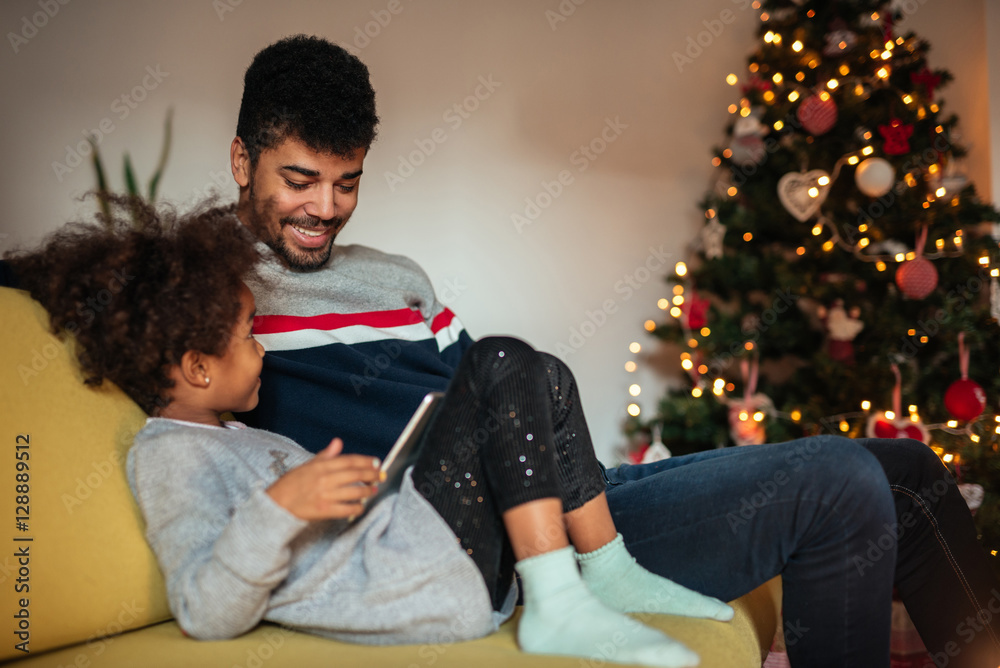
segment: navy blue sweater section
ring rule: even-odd
[[[268,352],[264,357],[259,404],[255,411],[237,415],[238,419],[251,426],[283,434],[314,453],[324,449],[335,436],[344,439],[344,451],[379,457],[385,456],[426,393],[446,390],[464,352],[473,342],[463,329],[457,341],[440,352],[434,338],[417,341],[392,339],[348,345],[339,343],[307,349]]]

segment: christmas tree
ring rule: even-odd
[[[627,424],[636,460],[652,439],[676,454],[717,447],[781,441],[813,434],[918,438],[933,448],[953,471],[968,499],[982,498],[976,517],[986,549],[1000,550],[1000,415],[1000,351],[997,210],[978,199],[974,185],[962,174],[956,116],[948,112],[939,92],[953,77],[928,61],[929,44],[912,33],[896,34],[894,5],[868,1],[773,0],[754,4],[760,11],[760,41],[744,72],[727,78],[740,94],[730,106],[725,145],[714,150],[717,181],[700,203],[707,217],[688,258],[666,277],[672,296],[660,300],[663,318],[645,327],[679,355],[686,377],[663,397],[655,415],[633,416]]]

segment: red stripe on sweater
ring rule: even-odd
[[[310,316],[266,315],[254,317],[253,329],[255,334],[270,334],[292,332],[310,329],[328,331],[351,326],[362,325],[377,328],[388,328],[416,324],[424,321],[419,311],[404,308],[396,310],[341,314],[333,313]]]
[[[431,324],[432,333],[437,334],[440,330],[449,326],[455,317],[455,315],[450,309],[446,308],[434,318]]]

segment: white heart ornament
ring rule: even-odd
[[[779,199],[784,207],[800,222],[804,222],[816,214],[828,195],[831,185],[829,176],[824,170],[812,170],[806,173],[790,172],[782,176],[779,180],[777,190]],[[820,185],[819,180],[825,176],[825,185]],[[816,195],[812,196],[809,191],[815,187]]]

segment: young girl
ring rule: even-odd
[[[601,473],[588,440],[574,437],[585,428],[578,405],[555,417],[548,391],[558,393],[574,379],[558,377],[559,367],[518,339],[484,338],[468,350],[401,487],[352,523],[379,485],[378,459],[342,453],[339,438],[315,457],[285,437],[223,420],[223,414],[255,407],[264,350],[253,338],[254,298],[242,280],[259,260],[255,244],[236,219],[215,208],[181,217],[132,204],[141,214],[141,226],[114,220],[104,227],[71,226],[51,237],[41,250],[12,260],[23,286],[50,311],[54,331],[71,330],[80,345],[80,362],[89,384],[111,379],[151,415],[127,457],[129,482],[147,523],[147,537],[165,576],[171,609],[184,632],[199,639],[231,638],[266,620],[342,640],[375,644],[435,642],[475,638],[493,632],[512,612],[516,598],[512,566],[521,574],[525,602],[517,633],[522,650],[653,666],[695,666],[699,657],[684,646],[622,614],[635,611],[662,612],[727,621],[733,609],[644,570],[627,552],[608,512]],[[107,288],[115,276],[121,288],[102,309],[82,310],[89,296]]]

